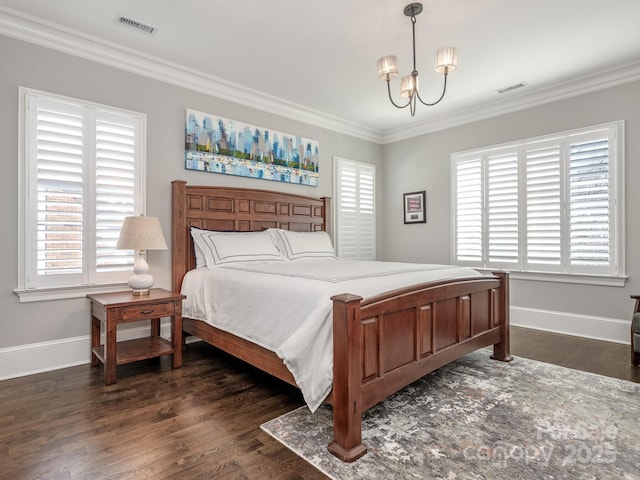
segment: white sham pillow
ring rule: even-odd
[[[260,263],[281,262],[285,260],[276,247],[269,233],[265,231],[251,232],[224,232],[203,230],[192,228],[192,237],[196,246],[196,266],[198,266],[198,248],[204,260],[204,264],[210,269],[218,265],[234,263]]]
[[[205,254],[202,248],[202,241],[200,237],[204,233],[212,232],[210,230],[206,230],[191,226],[190,229],[190,233],[193,240],[194,247],[194,251],[196,263],[196,268],[204,267],[207,265],[206,262]]]
[[[337,258],[329,235],[325,231],[311,232],[297,232],[280,229],[267,229],[281,253],[290,261],[321,259],[335,259]]]

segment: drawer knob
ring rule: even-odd
[[[153,312],[153,310],[145,310],[141,311],[141,314],[148,314]]]

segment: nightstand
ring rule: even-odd
[[[150,290],[149,295],[135,296],[129,291],[87,295],[91,305],[91,367],[98,366],[101,361],[104,365],[104,384],[109,385],[115,383],[117,378],[116,366],[140,360],[172,354],[172,368],[182,367],[182,300],[187,297],[181,294],[157,288]],[[151,333],[150,337],[117,342],[117,325],[136,321],[151,320]],[[160,317],[171,317],[171,342],[160,336]],[[101,345],[101,321],[105,326],[105,344]]]

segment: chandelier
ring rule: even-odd
[[[424,101],[420,96],[418,82],[418,72],[416,68],[416,51],[415,32],[416,16],[422,12],[423,8],[422,3],[411,3],[404,8],[404,14],[410,18],[412,24],[413,38],[413,69],[411,73],[401,78],[400,87],[401,96],[408,99],[407,104],[397,104],[393,99],[391,94],[390,81],[398,76],[397,60],[395,55],[381,57],[377,62],[378,78],[387,82],[389,99],[394,106],[398,108],[410,108],[411,116],[415,116],[415,111],[418,99],[424,106],[432,106],[437,104],[444,98],[446,91],[448,74],[456,68],[457,64],[457,52],[455,47],[447,47],[441,48],[436,52],[435,70],[444,75],[444,83],[441,95],[437,100],[431,103]]]

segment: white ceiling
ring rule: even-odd
[[[442,79],[433,69],[435,52],[440,46],[457,46],[459,67],[450,75],[447,96],[434,108],[419,105],[414,119],[407,110],[396,110],[387,99],[386,85],[376,77],[376,60],[382,55],[397,54],[401,75],[409,73],[411,66],[411,23],[402,11],[409,0],[250,0],[246,2],[213,0],[0,0],[0,32],[23,38],[26,30],[36,39],[38,29],[57,31],[56,35],[111,48],[151,60],[160,60],[164,69],[176,67],[207,82],[216,83],[263,109],[276,102],[311,115],[318,114],[383,141],[440,125],[477,118],[640,78],[640,0],[423,0],[424,9],[416,20],[417,60],[422,95],[428,100],[439,96]],[[118,12],[158,28],[156,33],[150,36],[115,23]],[[497,89],[526,81],[527,87],[500,95]],[[24,24],[21,31],[7,28],[7,24],[18,20]],[[399,81],[392,82],[392,93],[399,102]]]

